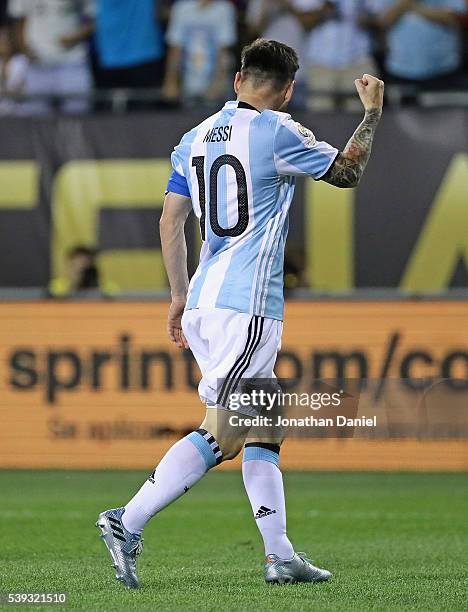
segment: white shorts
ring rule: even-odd
[[[282,321],[238,312],[230,309],[208,308],[186,310],[182,319],[183,332],[202,373],[202,379],[198,387],[200,398],[208,407],[229,409],[228,399],[230,394],[237,388],[241,379],[275,379],[274,368],[278,352],[281,347]]]

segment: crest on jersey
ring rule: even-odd
[[[312,131],[300,124],[300,123],[296,122],[296,126],[300,134],[304,137],[306,146],[311,148],[315,145],[316,141],[316,139]]]

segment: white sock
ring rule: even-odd
[[[133,534],[140,534],[148,521],[155,515],[186,492],[203,477],[210,468],[221,462],[222,454],[213,436],[204,430],[200,429],[190,434],[172,446],[160,462],[150,477],[131,500],[127,503],[122,519],[124,527]]]
[[[294,555],[294,549],[286,534],[286,516],[284,492],[282,474],[278,467],[279,459],[279,453],[259,445],[247,445],[244,450],[242,469],[244,483],[259,530],[263,538],[265,549],[265,555],[275,554],[282,559],[291,559]]]

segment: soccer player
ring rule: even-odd
[[[283,312],[283,257],[288,224],[288,211],[293,198],[296,176],[304,175],[341,187],[356,187],[368,162],[375,131],[382,113],[384,82],[367,74],[354,82],[365,110],[364,118],[342,152],[315,138],[313,133],[291,119],[284,111],[293,94],[295,74],[299,66],[295,50],[272,40],[259,39],[243,50],[241,69],[234,81],[237,100],[229,102],[219,111],[186,134],[172,154],[173,173],[170,179],[160,225],[163,254],[173,296],[168,318],[168,334],[180,349],[191,349],[203,374],[198,393],[206,406],[206,416],[200,428],[177,442],[162,459],[152,474],[126,506],[100,513],[97,524],[113,560],[117,578],[128,587],[137,588],[136,557],[142,550],[141,532],[149,520],[195,485],[212,468],[235,457],[244,447],[242,472],[245,486],[265,548],[265,581],[271,583],[321,582],[330,579],[331,572],[315,567],[304,554],[296,552],[287,536],[284,492],[279,460],[282,433],[273,430],[267,440],[247,427],[230,427],[230,396],[241,380],[270,381],[274,389],[274,366],[281,339]],[[200,222],[203,244],[198,268],[189,285],[184,225],[192,208]],[[255,415],[254,407],[240,406],[239,415]]]

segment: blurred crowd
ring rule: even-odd
[[[468,0],[0,0],[0,112],[21,114],[40,113],[58,110],[74,113],[105,107],[110,98],[103,92],[133,90],[136,102],[166,106],[215,104],[231,95],[231,78],[238,66],[239,51],[242,45],[260,36],[279,40],[296,48],[301,58],[297,104],[315,110],[332,110],[338,105],[354,109],[353,80],[366,72],[380,75],[391,85],[417,92],[468,89]]]

